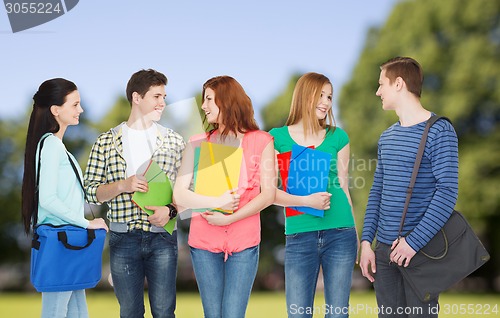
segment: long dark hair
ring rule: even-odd
[[[31,228],[31,224],[36,225],[37,221],[37,213],[38,204],[35,186],[35,179],[36,173],[35,162],[37,145],[43,135],[48,132],[55,133],[59,131],[60,127],[50,109],[52,105],[60,106],[65,103],[67,95],[77,90],[77,86],[72,82],[62,78],[55,78],[43,82],[33,97],[33,107],[30,118],[27,132],[24,163],[24,170],[22,188],[22,216],[25,232],[29,235]]]

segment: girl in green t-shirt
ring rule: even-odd
[[[293,195],[278,189],[276,195],[275,204],[287,207],[285,227],[286,240],[285,261],[285,280],[288,317],[312,317],[316,284],[321,266],[323,272],[325,293],[325,306],[319,307],[325,310],[322,314],[328,317],[333,314],[347,317],[353,268],[356,261],[358,242],[351,201],[348,188],[349,140],[345,131],[335,126],[332,110],[332,84],[325,75],[314,73],[308,73],[299,78],[293,93],[290,113],[285,126],[273,129],[269,132],[274,138],[276,154],[292,151],[292,146],[296,144],[307,147],[313,146],[315,150],[330,153],[332,157],[328,177],[328,185],[325,192],[318,192],[303,196]],[[309,207],[324,211],[324,216],[320,217],[305,213],[298,214],[289,207]]]

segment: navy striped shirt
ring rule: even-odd
[[[456,133],[452,125],[448,121],[440,119],[432,126],[429,132],[424,153],[403,228],[403,234],[413,230],[406,238],[407,243],[417,252],[435,235],[448,219],[454,208],[458,194],[458,141]],[[409,184],[418,148],[427,121],[408,127],[402,127],[399,122],[393,125],[383,132],[378,143],[378,161],[368,201],[361,240],[372,242],[376,234],[377,241],[390,245],[397,237],[405,201],[407,188]]]

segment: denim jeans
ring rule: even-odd
[[[285,286],[288,317],[313,317],[315,289],[321,265],[323,272],[325,291],[325,305],[320,307],[325,317],[348,317],[350,289],[351,289],[352,275],[357,253],[357,241],[355,227],[350,227],[300,233],[288,235],[286,237],[285,262]]]
[[[389,256],[390,252],[390,245],[385,244],[378,242],[375,249],[376,265],[377,272],[374,276],[375,280],[374,284],[379,312],[378,318],[410,318],[417,317],[422,318],[426,317],[433,318],[437,318],[439,306],[437,298],[425,303],[421,301],[405,281],[396,264],[390,262]]]
[[[115,293],[120,305],[120,318],[135,318],[144,317],[145,310],[144,305],[144,281],[147,280],[148,292],[152,315],[155,318],[175,318],[177,257],[178,253],[177,246],[177,234],[175,230],[172,236],[168,232],[157,233],[134,230],[127,233],[110,232],[109,244],[110,248],[110,264]]]
[[[205,318],[244,318],[245,314],[254,281],[257,271],[259,255],[259,246],[255,246],[239,252],[232,253],[224,263],[225,253],[214,253],[201,249],[191,248],[191,255],[195,275],[202,302]]]
[[[87,318],[89,317],[86,300],[85,291],[84,289],[80,290],[59,292],[42,292],[42,311],[41,318]]]

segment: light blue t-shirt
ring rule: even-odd
[[[41,154],[38,214],[38,224],[47,223],[55,225],[71,224],[86,228],[90,222],[84,218],[84,194],[82,189],[69,161],[66,149],[62,141],[57,137],[50,133],[43,136],[49,136],[45,139]],[[79,165],[75,158],[69,154],[77,169],[82,180],[82,174]],[[38,158],[39,144],[37,148],[35,162],[36,172],[38,169]]]

